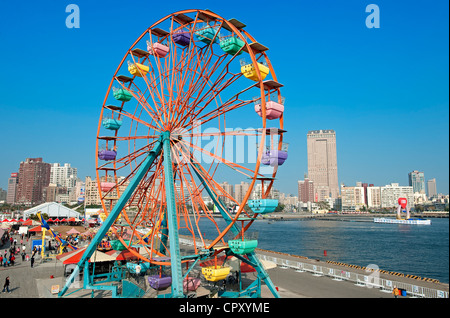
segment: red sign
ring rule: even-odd
[[[407,205],[407,199],[405,198],[399,198],[398,200],[398,204],[401,205],[402,208],[405,209]]]

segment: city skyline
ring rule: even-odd
[[[415,170],[424,172],[425,180],[436,179],[437,192],[448,194],[448,126],[448,3],[440,2],[431,6],[423,1],[375,1],[380,8],[381,24],[380,29],[368,29],[365,24],[365,5],[357,1],[322,3],[297,3],[293,9],[289,3],[271,8],[271,18],[281,26],[279,30],[261,27],[261,19],[244,14],[246,6],[262,5],[266,2],[235,3],[242,10],[198,0],[197,5],[229,18],[237,18],[247,25],[246,29],[260,42],[269,47],[268,54],[282,84],[281,94],[286,97],[284,125],[287,131],[284,139],[290,143],[288,160],[279,170],[275,187],[285,193],[296,193],[297,183],[307,171],[306,133],[311,130],[333,129],[337,136],[338,176],[339,184],[354,184],[359,181],[381,185],[397,182],[403,185],[408,185],[408,173]],[[136,1],[142,9],[132,17],[124,16],[118,1],[92,3],[82,0],[74,2],[81,8],[80,29],[67,29],[65,5],[55,5],[53,1],[29,2],[24,6],[14,3],[5,3],[3,12],[9,13],[0,20],[5,48],[0,54],[3,61],[27,60],[27,51],[14,49],[25,45],[19,39],[26,39],[37,55],[33,64],[4,63],[1,70],[9,76],[0,79],[2,88],[8,92],[0,102],[1,124],[0,188],[6,189],[10,174],[18,171],[18,163],[26,158],[42,157],[45,162],[70,162],[82,177],[95,175],[95,140],[101,104],[114,71],[127,48],[143,30],[161,17],[184,8],[180,1],[165,5]],[[119,17],[126,28],[107,23]],[[30,29],[42,36],[28,37]],[[92,52],[109,52],[95,57]],[[82,81],[89,75],[89,85]],[[54,54],[59,48],[65,54]],[[35,17],[40,17],[38,28]]]

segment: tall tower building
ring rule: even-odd
[[[317,198],[317,201],[324,201],[324,199],[328,197],[337,199],[339,195],[339,189],[337,169],[336,135],[334,130],[316,130],[307,132],[307,146],[308,168],[308,175],[310,180],[314,182],[315,194]]]
[[[42,161],[42,158],[27,158],[25,162],[20,162],[19,175],[19,180],[17,188],[16,203],[21,203],[26,205],[30,205],[44,202],[43,193],[44,188],[49,186],[51,165]]]
[[[416,193],[420,193],[425,194],[425,182],[424,173],[416,170],[414,170],[408,174],[409,183],[410,184],[408,185],[413,187],[413,192]]]
[[[436,179],[434,178],[427,181],[427,183],[428,197],[430,198],[434,196],[437,196]]]
[[[14,204],[16,201],[16,196],[18,181],[18,173],[11,173],[10,177],[8,180],[8,185],[6,202],[9,204]]]

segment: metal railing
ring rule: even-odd
[[[309,272],[316,276],[326,276],[338,281],[344,281],[344,280],[353,282],[357,285],[369,288],[378,288],[383,292],[392,293],[394,286],[400,289],[405,290],[408,296],[427,298],[449,298],[449,293],[447,291],[425,287],[408,283],[380,278],[379,273],[375,270],[373,271],[367,270],[367,275],[357,273],[345,270],[336,269],[336,268],[290,260],[261,254],[257,254],[259,259],[273,262],[274,263],[281,268],[289,268],[299,272]]]

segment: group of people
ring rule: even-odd
[[[6,267],[9,266],[14,266],[16,258],[16,256],[21,255],[23,262],[27,258],[26,249],[26,244],[24,241],[23,234],[20,240],[20,246],[19,248],[17,239],[10,236],[9,241],[10,239],[9,256],[8,253],[8,249],[4,249],[4,254],[0,253],[0,266]]]
[[[7,239],[5,243],[9,241],[10,245],[9,248],[5,249],[4,252],[0,252],[0,266],[6,267],[9,266],[14,266],[16,262],[16,257],[20,255],[23,261],[28,261],[30,258],[28,254],[27,256],[26,249],[27,249],[26,244],[27,241],[23,234],[20,236],[20,240],[14,237],[12,232],[7,234]],[[3,287],[2,292],[6,292],[11,293],[10,286],[10,278],[8,275],[5,279]],[[31,267],[33,267],[35,254],[38,253],[38,249],[35,246],[31,254],[31,263]]]

